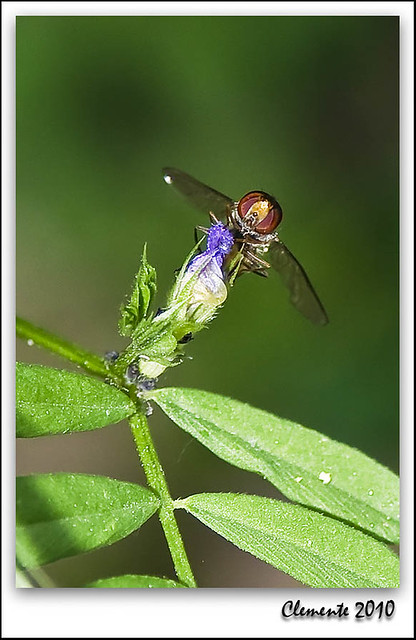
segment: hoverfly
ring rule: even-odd
[[[269,267],[273,267],[280,275],[285,286],[289,289],[291,302],[306,318],[318,325],[325,325],[328,321],[327,315],[304,269],[280,239],[276,230],[282,219],[282,209],[275,198],[262,191],[251,191],[244,195],[240,200],[236,201],[204,184],[182,171],[174,168],[164,168],[163,175],[165,182],[172,185],[198,209],[210,215],[211,222],[216,223],[221,219],[233,235],[234,243],[225,264],[229,282],[232,284],[235,278],[245,272],[252,272],[262,276],[267,276]],[[207,232],[202,226],[197,228]]]

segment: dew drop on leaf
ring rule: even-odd
[[[32,339],[28,339],[27,341],[27,345],[30,347],[34,345],[34,341]]]
[[[332,479],[331,474],[323,471],[322,470],[320,474],[319,475],[319,479],[324,483],[322,484],[327,484],[331,482]]]
[[[374,494],[374,490],[370,489],[368,491],[368,495],[371,496]]]

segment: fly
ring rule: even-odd
[[[225,262],[225,267],[230,284],[244,272],[253,272],[264,277],[268,277],[268,270],[271,266],[279,273],[290,294],[290,300],[297,310],[315,324],[324,325],[328,323],[328,317],[304,269],[278,236],[277,228],[283,218],[282,210],[276,199],[263,191],[251,191],[236,201],[204,184],[182,171],[174,168],[165,168],[162,173],[166,183],[172,185],[198,209],[209,214],[212,224],[222,220],[232,234],[234,242]],[[207,233],[208,229],[200,228]]]

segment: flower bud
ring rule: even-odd
[[[171,306],[179,305],[178,319],[197,325],[192,331],[198,330],[213,317],[216,311],[224,302],[227,296],[227,289],[222,268],[225,257],[230,251],[234,242],[232,233],[220,222],[215,224],[208,230],[207,249],[193,258],[179,275],[170,302]]]
[[[129,385],[136,384],[136,379],[131,380],[131,365],[136,366],[138,378],[137,393],[143,395],[143,381],[148,382],[160,376],[167,367],[177,366],[182,360],[182,346],[192,338],[193,334],[203,329],[226,299],[227,295],[226,279],[223,272],[223,262],[233,247],[234,239],[232,234],[223,223],[217,222],[207,230],[207,249],[201,253],[186,261],[177,277],[166,306],[153,316],[142,317],[133,327],[132,342],[114,364],[114,370],[124,376],[124,382]],[[143,300],[147,300],[145,276],[136,278]],[[131,314],[124,323],[122,328],[130,330]],[[131,302],[128,311],[135,308]],[[135,305],[138,298],[137,294],[133,301]]]

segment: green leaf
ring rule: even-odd
[[[44,329],[37,327],[28,321],[18,317],[16,319],[16,333],[19,338],[26,340],[29,346],[36,345],[44,348],[74,363],[95,375],[106,378],[108,373],[104,360],[96,355],[75,344],[63,339]]]
[[[16,571],[16,575],[15,584],[16,588],[31,588],[34,586],[31,582],[28,576],[25,572],[17,568]]]
[[[89,588],[185,588],[184,586],[172,580],[152,576],[142,575],[122,575],[124,576],[112,577],[104,579],[100,579],[86,585]]]
[[[119,331],[122,336],[131,336],[134,332],[141,320],[145,319],[148,315],[150,305],[156,292],[156,270],[148,263],[146,253],[146,244],[144,247],[140,267],[136,275],[131,296],[128,302],[120,307],[121,317],[119,323]]]
[[[78,554],[111,544],[127,536],[138,528],[155,513],[159,505],[158,498],[150,491],[135,484],[100,476],[79,474],[58,473],[18,477],[16,486],[17,502],[16,525],[16,544],[18,560],[23,567],[32,568],[69,556]]]
[[[219,457],[240,468],[258,473],[268,480],[286,496],[292,500],[325,512],[353,524],[386,541],[397,542],[399,535],[399,478],[388,469],[354,448],[330,439],[315,431],[237,401],[214,394],[192,389],[165,388],[151,392],[150,396],[175,423],[193,436]]]
[[[16,437],[31,437],[97,429],[115,423],[135,413],[135,406],[126,395],[117,389],[95,379],[79,374],[37,365],[17,363],[16,374]]]
[[[176,502],[177,506],[184,508],[210,528],[237,546],[309,586],[325,588],[348,588],[399,587],[399,559],[386,545],[363,533],[334,519],[297,505],[257,496],[230,494],[198,494]]]

